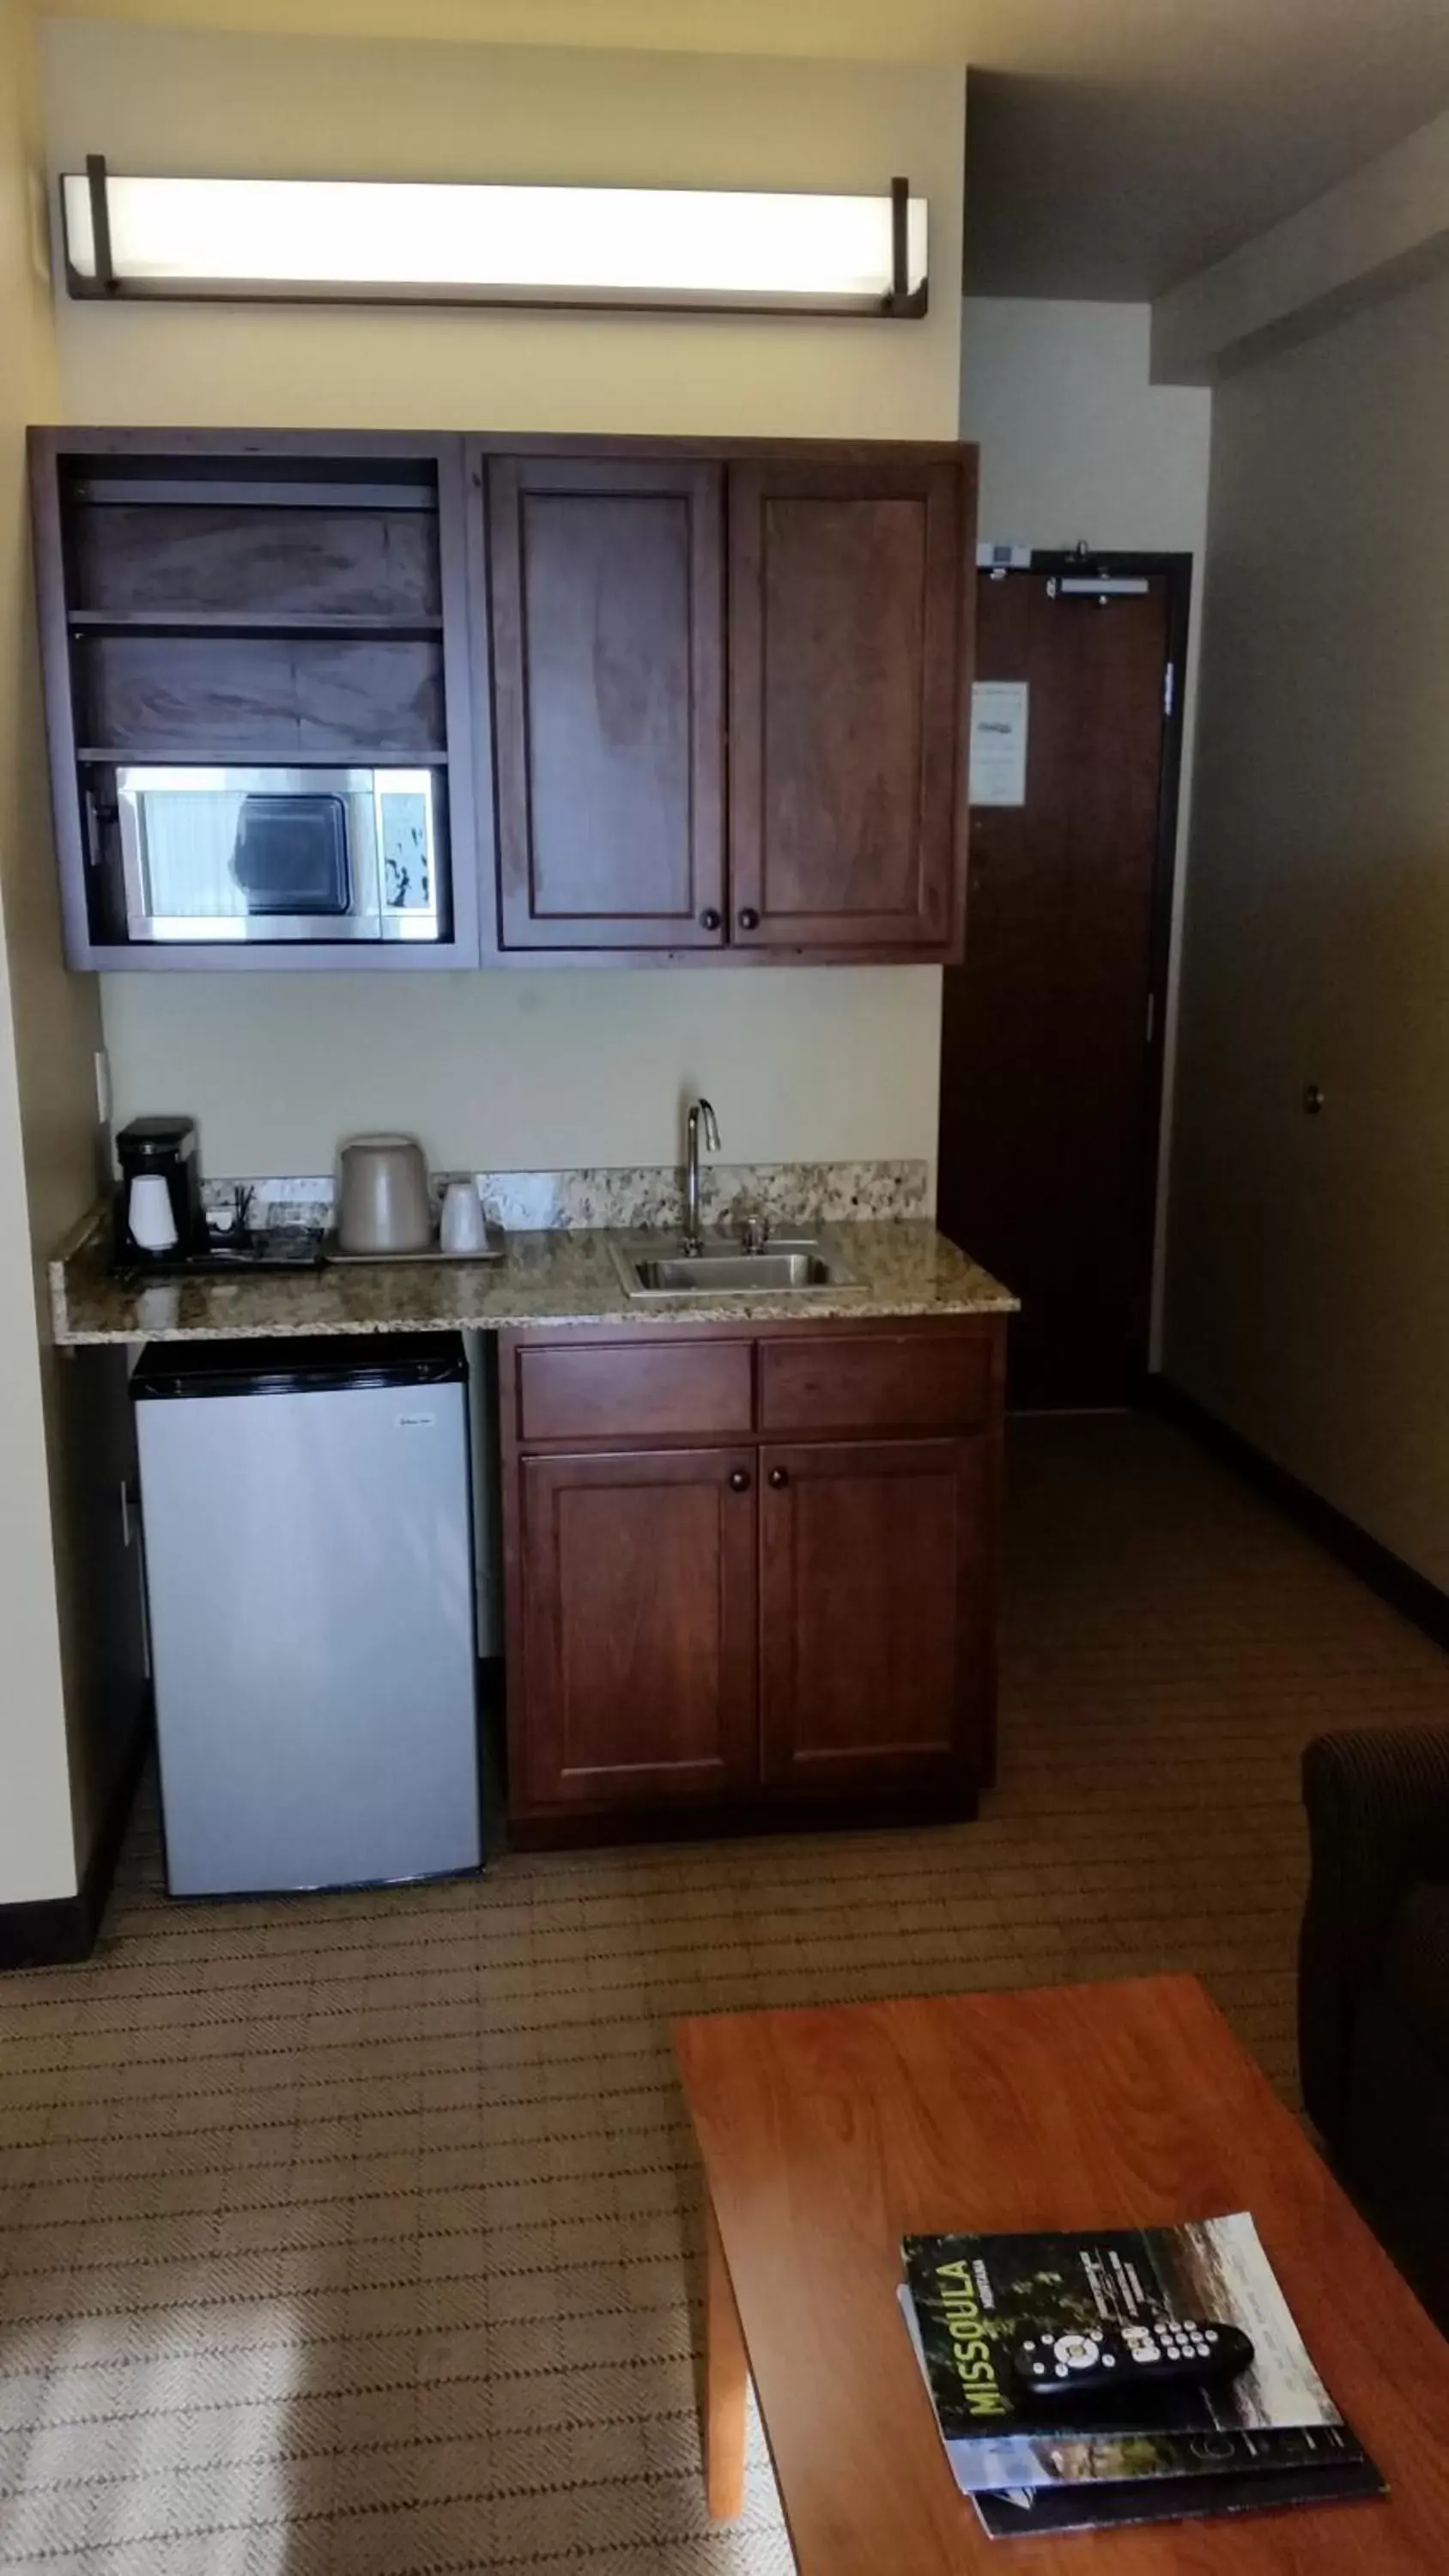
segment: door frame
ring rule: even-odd
[[[1132,1366],[1132,1400],[1143,1399],[1150,1383],[1165,1096],[1166,1048],[1176,896],[1188,658],[1191,635],[1193,557],[1190,552],[1078,549],[1031,549],[1028,561],[999,566],[1000,577],[1009,580],[1014,573],[1079,578],[1161,578],[1166,584],[1168,662],[1176,674],[1172,708],[1164,712],[1150,922],[1150,990],[1155,1002],[1152,1033],[1146,1048],[1146,1112],[1142,1150],[1146,1165],[1139,1253],[1144,1288],[1142,1333]],[[978,547],[977,580],[991,576],[994,567],[982,557]]]

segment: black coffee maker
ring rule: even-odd
[[[153,1116],[134,1119],[115,1138],[121,1186],[116,1206],[115,1257],[118,1265],[128,1269],[176,1267],[205,1249],[209,1237],[202,1207],[197,1130],[193,1119],[177,1116]]]

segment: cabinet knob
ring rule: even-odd
[[[770,1487],[776,1490],[780,1490],[786,1487],[789,1481],[787,1472],[782,1466],[776,1466],[769,1471],[768,1480]]]
[[[722,917],[720,911],[713,907],[706,907],[699,915],[700,926],[708,932],[716,932],[722,927]]]
[[[760,920],[759,912],[750,906],[740,909],[738,920],[740,928],[748,932],[758,929]]]
[[[749,1490],[752,1479],[746,1470],[737,1468],[729,1474],[730,1489],[737,1493],[743,1493]]]

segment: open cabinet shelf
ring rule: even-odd
[[[150,856],[126,841],[108,771],[130,767],[219,772],[421,770],[433,775],[438,938],[329,937],[328,905],[318,905],[303,941],[270,936],[258,902],[247,943],[164,943],[170,966],[460,967],[479,962],[478,816],[473,792],[463,442],[450,434],[193,433],[36,431],[31,442],[42,632],[68,961],[75,966],[156,965],[153,920],[213,910],[216,853],[196,857],[209,900],[190,905],[172,854],[164,894],[152,885]],[[374,920],[370,848],[347,878],[360,920]]]
[[[198,634],[276,636],[424,637],[443,634],[444,622],[441,614],[368,614],[168,609],[158,608],[141,609],[68,609],[66,622],[75,633]]]

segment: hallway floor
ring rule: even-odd
[[[682,2012],[1194,1969],[1287,2097],[1293,2099],[1293,1954],[1305,1866],[1296,1766],[1303,1742],[1330,1725],[1449,1720],[1449,1662],[1171,1428],[1150,1419],[1089,1418],[1013,1428],[1001,1783],[975,1826],[505,1860],[480,1881],[418,1891],[197,1908],[164,1899],[151,1816],[139,1821],[96,1960],[0,1982],[0,2567],[67,2576],[381,2576],[477,2568],[495,2576],[785,2576],[791,2563],[756,2426],[744,2519],[715,2533],[704,2515],[695,2409],[697,2186],[668,2051],[668,2021]]]

